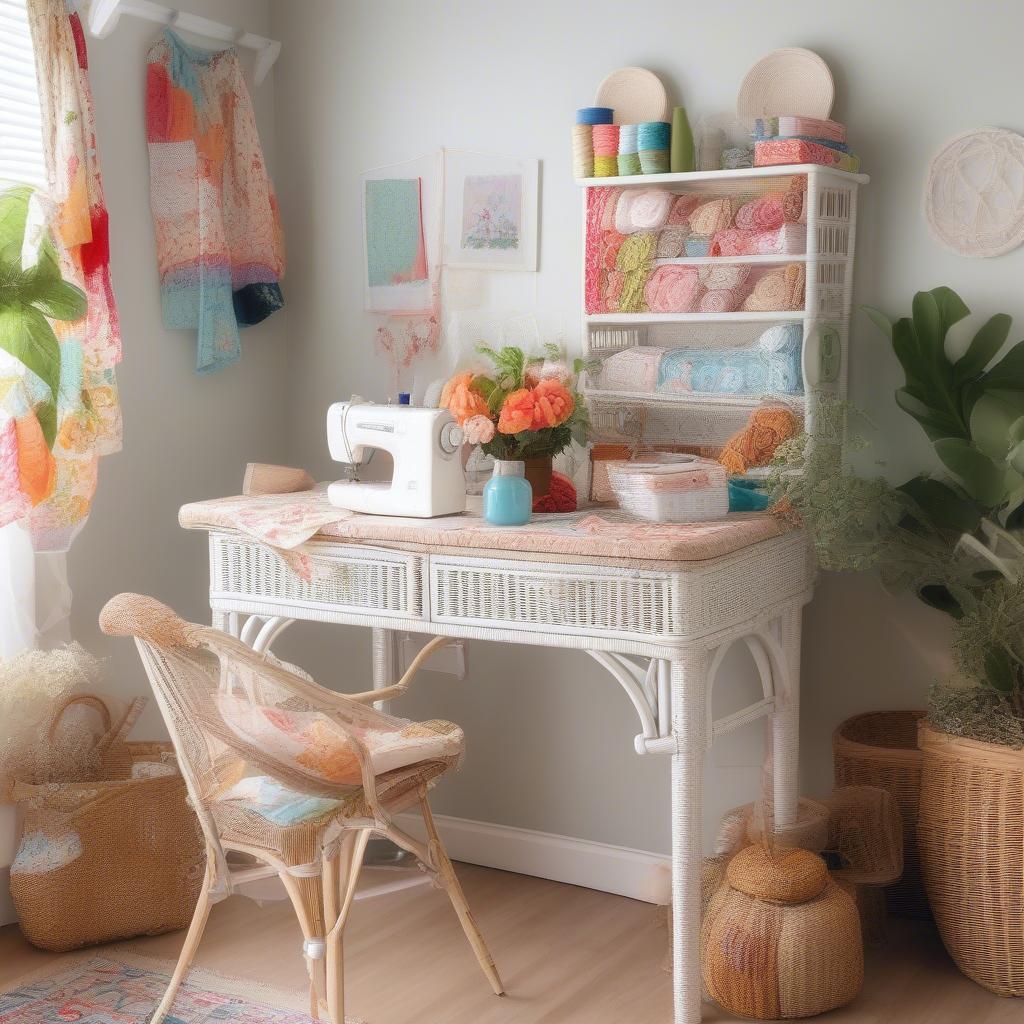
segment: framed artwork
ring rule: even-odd
[[[455,150],[445,150],[443,260],[448,267],[484,270],[533,271],[537,270],[538,192],[539,161],[535,160]]]

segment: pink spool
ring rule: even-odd
[[[618,150],[620,125],[615,124],[594,125],[592,131],[594,152],[595,156],[617,156]]]

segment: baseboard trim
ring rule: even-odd
[[[670,863],[669,858],[643,851],[520,828],[435,814],[439,832],[452,859],[581,886],[657,904],[668,902],[670,886]],[[412,835],[423,837],[422,821],[418,813],[408,812],[397,816],[397,823]]]

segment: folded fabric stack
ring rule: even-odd
[[[644,309],[645,287],[653,263],[656,239],[653,233],[637,233],[625,237],[618,249],[616,260],[616,271],[609,273],[607,305],[610,312],[640,312]]]
[[[742,304],[742,311],[761,312],[798,310],[803,307],[805,298],[805,269],[803,264],[790,264],[785,267],[766,273],[755,282],[751,291]]]
[[[798,223],[786,223],[775,229],[764,231],[756,231],[733,228],[718,232],[714,237],[709,248],[709,256],[794,255],[803,254],[806,248],[806,226]]]
[[[822,165],[853,172],[859,170],[860,160],[850,152],[847,142],[845,126],[834,121],[797,116],[780,116],[776,118],[762,118],[755,121],[754,166],[764,166],[809,163]]]
[[[666,224],[672,205],[674,194],[664,189],[631,189],[626,191],[619,197],[615,211],[615,229],[621,234],[628,235],[640,232],[651,232],[658,231]]]
[[[801,362],[803,331],[799,322],[772,326],[763,332],[753,346],[726,348],[684,348],[670,349],[654,346],[639,346],[612,354],[602,362],[599,380],[600,389],[625,393],[679,393],[749,395],[796,395],[804,393]]]
[[[667,122],[653,121],[640,123],[637,127],[637,140],[641,169],[643,174],[665,173],[669,171],[670,163],[670,147],[671,125]]]
[[[751,267],[743,265],[713,266],[701,266],[698,272],[701,285],[705,289],[698,304],[698,311],[708,313],[723,313],[737,310],[746,295],[748,279],[751,273]]]
[[[638,125],[620,125],[617,163],[619,175],[636,175],[642,173],[642,169],[638,149]]]
[[[673,349],[660,360],[657,388],[660,392],[740,395],[803,394],[801,360],[803,328],[798,324],[773,325],[764,332],[753,347],[712,349]]]
[[[696,310],[704,289],[700,282],[697,267],[685,265],[663,265],[656,268],[647,280],[643,293],[649,312],[676,313],[692,312]]]
[[[617,160],[620,126],[609,123],[595,124],[592,128],[592,132],[594,159],[594,177],[610,177],[618,175],[618,165]]]

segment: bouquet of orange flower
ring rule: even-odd
[[[484,452],[498,460],[523,460],[558,455],[574,440],[581,445],[586,444],[589,420],[582,396],[576,391],[575,381],[586,365],[578,359],[571,369],[563,362],[558,346],[546,346],[544,355],[528,358],[519,347],[507,346],[497,351],[481,344],[476,350],[493,364],[494,369],[486,373],[467,371],[455,375],[444,386],[439,404],[450,411],[464,431],[466,443],[480,445]]]

